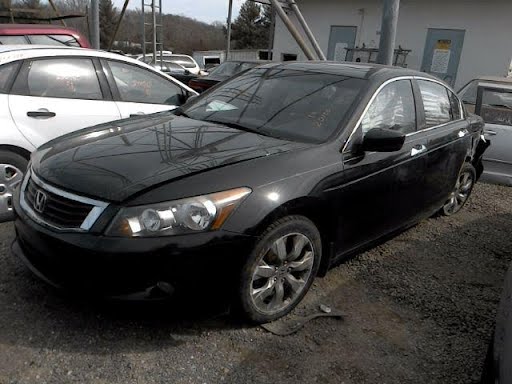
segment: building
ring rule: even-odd
[[[434,74],[458,88],[473,78],[483,75],[507,76],[512,56],[512,0],[401,0],[396,45],[409,51],[406,64],[410,68]],[[378,48],[382,13],[382,0],[298,0],[297,2],[304,16],[329,60],[341,61],[354,58],[353,53],[347,55],[347,48],[361,47]],[[305,60],[306,58],[280,19],[277,18],[274,42],[274,60]],[[294,14],[289,15],[301,31]]]
[[[193,57],[198,64],[203,68],[206,68],[223,63],[226,59],[226,50],[211,50],[209,51],[193,51]],[[268,60],[269,53],[268,49],[247,49],[243,50],[230,50],[230,60],[239,61],[249,61]],[[270,51],[270,57],[272,54]]]

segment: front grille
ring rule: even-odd
[[[79,229],[86,218],[94,207],[93,205],[87,204],[64,197],[49,191],[41,187],[30,178],[26,186],[24,195],[25,201],[38,217],[48,224],[61,228],[74,229]],[[39,205],[36,210],[36,195],[38,191],[43,192],[46,197],[43,210]]]

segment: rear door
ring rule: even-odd
[[[352,58],[347,55],[347,48],[354,48],[356,39],[357,31],[357,27],[353,26],[331,26],[328,49],[328,60],[337,61],[351,61]]]
[[[426,187],[424,192],[431,210],[435,210],[441,207],[447,200],[455,187],[458,176],[472,143],[473,139],[469,131],[469,122],[464,117],[461,104],[457,96],[449,89],[440,83],[426,79],[418,79],[417,84],[420,101],[419,105],[423,113],[423,118],[420,129],[428,139],[428,162],[426,172]]]
[[[112,101],[107,85],[101,83],[98,76],[99,68],[94,59],[70,57],[68,58],[44,58],[25,61],[12,88],[8,101],[11,114],[17,127],[27,139],[36,147],[54,138],[73,131],[90,126],[118,119],[120,114],[116,104]]]
[[[134,64],[113,60],[103,60],[102,62],[115,99],[122,117],[126,118],[137,115],[143,115],[168,110],[172,110],[181,105],[185,97],[185,91],[175,83],[167,78],[145,68]]]
[[[424,173],[426,166],[426,140],[423,134],[416,134],[418,116],[416,112],[414,96],[411,79],[395,80],[382,88],[370,104],[351,142],[343,154],[344,167],[343,178],[336,198],[340,203],[340,222],[337,239],[337,248],[345,252],[385,235],[414,221],[421,215],[425,208],[420,196],[425,185]],[[399,131],[407,135],[402,150],[395,152],[366,152],[362,155],[356,144],[362,142],[365,133],[374,128],[385,128]]]
[[[512,185],[512,85],[508,84],[503,84],[481,83],[478,92],[476,112],[484,119],[485,125],[485,136],[491,141],[491,145],[484,154],[484,169],[486,180]]]

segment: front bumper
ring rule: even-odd
[[[167,284],[178,289],[202,289],[214,283],[217,290],[221,285],[230,286],[238,277],[239,270],[254,246],[255,237],[224,231],[220,231],[159,238],[115,238],[89,233],[68,233],[56,232],[40,225],[27,216],[20,208],[19,199],[15,199],[15,221],[16,237],[11,250],[38,276],[54,286],[76,290],[89,294],[105,296],[122,296],[145,292],[157,285]]]

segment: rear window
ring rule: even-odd
[[[32,44],[45,45],[52,45],[61,46],[63,45],[73,47],[80,47],[80,45],[74,37],[70,35],[29,35],[28,37]]]
[[[28,44],[28,42],[24,36],[8,36],[2,35],[4,36],[0,36],[0,44],[5,45],[17,45]]]

